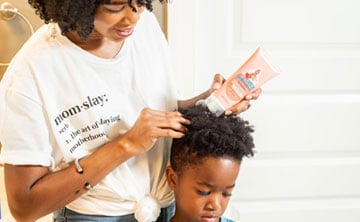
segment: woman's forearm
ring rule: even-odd
[[[208,89],[208,90],[200,94],[199,95],[189,99],[185,100],[178,100],[178,107],[181,108],[188,108],[195,105],[196,102],[202,99],[206,99],[211,94],[213,90],[212,89]]]
[[[63,207],[67,204],[76,199],[88,191],[85,185],[88,184],[94,186],[99,182],[118,165],[127,160],[131,156],[126,153],[126,148],[122,148],[120,144],[116,142],[109,142],[97,150],[92,154],[80,160],[79,162],[84,171],[81,173],[77,172],[77,169],[74,164],[70,164],[70,166],[59,171],[51,173],[46,167],[25,165],[22,166],[5,164],[5,180],[10,210],[17,221],[33,221],[54,211],[59,208]]]

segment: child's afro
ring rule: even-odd
[[[254,131],[253,127],[246,121],[235,115],[222,115],[218,117],[207,109],[209,108],[199,105],[186,109],[179,109],[183,116],[191,121],[191,125],[186,126],[188,130],[185,136],[179,139],[173,139],[170,161],[172,168],[180,174],[185,167],[190,167],[201,163],[201,161],[208,157],[221,158],[229,158],[240,162],[244,156],[254,156],[254,144],[252,134]]]

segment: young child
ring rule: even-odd
[[[169,185],[175,193],[175,200],[176,210],[171,222],[193,222],[197,221],[216,222],[233,221],[220,216],[225,212],[237,178],[243,156],[254,156],[254,144],[252,135],[253,129],[248,122],[235,115],[226,116],[224,115],[217,117],[205,107],[201,106],[195,106],[185,110],[179,110],[185,117],[191,121],[191,125],[186,126],[188,130],[185,136],[179,139],[174,139],[172,146],[170,161],[170,165],[167,169],[167,178]]]

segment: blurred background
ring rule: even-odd
[[[41,20],[36,16],[33,9],[28,5],[27,0],[12,0],[8,1],[4,0],[0,0],[0,5],[1,9],[3,9],[0,13],[0,80],[7,67],[7,65],[18,50],[29,37],[32,33],[32,31],[36,29],[43,24]],[[3,10],[16,10],[18,13],[6,12]]]

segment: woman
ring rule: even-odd
[[[5,164],[4,169],[6,189],[11,212],[17,221],[31,221],[55,211],[55,220],[62,221],[142,221],[167,220],[172,214],[173,194],[166,184],[165,169],[168,162],[171,139],[182,137],[187,129],[183,126],[190,123],[175,109],[193,105],[197,100],[205,98],[225,80],[219,75],[215,75],[211,88],[200,95],[188,100],[177,101],[172,80],[168,51],[165,38],[151,10],[151,0],[62,0],[28,0],[40,16],[47,24],[40,28],[28,41],[13,59],[0,85],[0,139],[3,145],[0,160]],[[255,99],[261,94],[259,90],[232,108],[231,112],[239,113],[248,107],[249,99]]]

